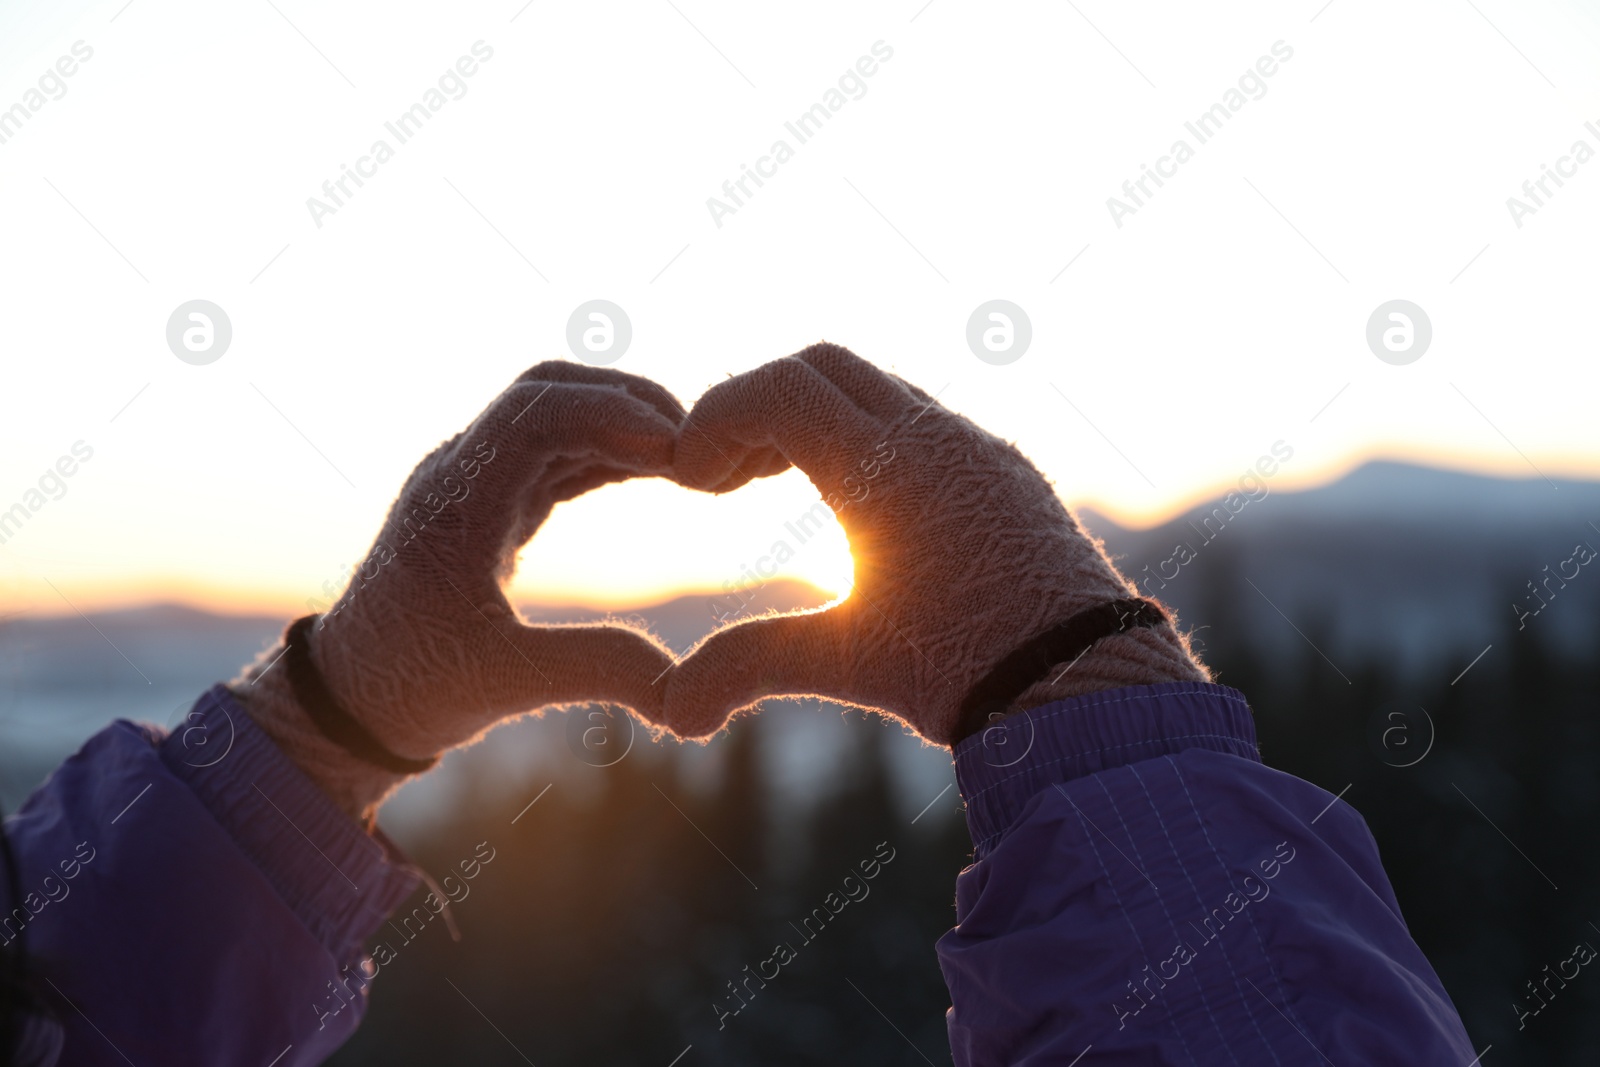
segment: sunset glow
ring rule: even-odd
[[[462,428],[521,371],[541,359],[572,358],[568,317],[597,297],[626,309],[632,344],[614,366],[658,380],[689,405],[715,383],[826,337],[894,371],[1029,455],[1065,499],[1135,527],[1161,522],[1232,485],[1279,441],[1294,454],[1270,479],[1273,492],[1318,486],[1375,457],[1515,477],[1600,477],[1592,410],[1600,366],[1573,349],[1599,278],[1580,236],[1600,228],[1600,173],[1583,167],[1532,215],[1506,204],[1582,136],[1600,95],[1596,19],[1576,8],[1506,28],[1563,90],[1564,105],[1477,18],[1400,13],[1392,35],[1373,38],[1353,19],[1289,20],[1265,7],[1239,25],[1185,8],[1146,60],[1164,74],[1110,110],[1074,105],[1071,134],[1016,125],[1015,99],[1056,100],[1066,69],[1130,72],[1066,9],[986,28],[1015,47],[996,82],[953,86],[939,57],[962,45],[971,15],[794,26],[787,60],[749,90],[714,55],[687,71],[642,42],[686,29],[670,7],[648,13],[603,61],[664,90],[641,99],[547,42],[608,40],[605,15],[566,9],[514,22],[465,9],[421,35],[397,23],[380,42],[329,12],[318,36],[362,63],[347,85],[267,9],[262,17],[287,39],[266,67],[249,48],[215,48],[262,32],[255,16],[219,9],[180,25],[65,4],[0,31],[0,48],[16,71],[42,70],[82,39],[94,54],[4,145],[0,187],[8,201],[6,409],[0,424],[0,510],[25,509],[0,540],[0,612],[67,613],[170,600],[224,612],[296,613],[336,592],[417,460]],[[524,555],[514,600],[627,608],[735,583],[786,539],[794,555],[772,572],[840,593],[849,587],[850,557],[836,525],[801,545],[784,527],[819,498],[793,471],[718,500],[655,480],[614,486],[562,507]],[[800,110],[881,38],[867,89],[732,213],[706,210]],[[1265,88],[1134,212],[1106,211],[1201,111],[1281,37],[1280,66]],[[1376,174],[1374,131],[1348,116],[1378,113],[1423,85],[1450,85],[1456,103],[1405,125],[1408,153]],[[1012,364],[980,361],[964,332],[974,308],[1002,296],[1031,318],[1031,348]],[[1431,348],[1408,366],[1377,359],[1365,332],[1375,309],[1402,297],[1430,316]],[[195,299],[224,308],[232,329],[226,354],[201,366],[174,356],[168,320]],[[462,91],[402,142],[386,130],[459,54],[478,57]],[[396,152],[335,205],[324,187],[366,158],[376,137]],[[549,99],[578,78],[590,95],[529,117],[527,101]],[[176,182],[164,147],[197,143]],[[1402,45],[1414,36],[1435,42],[1424,65]],[[78,444],[93,457],[54,475]],[[528,136],[553,149],[529,163]]]

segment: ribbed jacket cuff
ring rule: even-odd
[[[310,932],[341,963],[358,957],[365,943],[395,908],[415,889],[420,879],[398,847],[379,831],[371,835],[343,811],[265,735],[220,683],[202,696],[186,718],[160,744],[161,759],[176,777],[186,782]]]
[[[966,804],[966,817],[978,860],[993,848],[1020,817],[1034,796],[1054,785],[1109,769],[1194,748],[1205,748],[1260,762],[1251,713],[1244,695],[1231,687],[1209,683],[1169,682],[1151,685],[1117,688],[1044,704],[1001,720],[958,744],[954,750],[957,782]]]

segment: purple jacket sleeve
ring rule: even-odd
[[[1046,705],[1006,720],[958,745],[955,763],[976,853],[957,883],[957,926],[940,940],[937,951],[953,1002],[947,1020],[956,1065],[1252,1065],[1325,1063],[1463,1066],[1476,1057],[1450,999],[1406,928],[1363,818],[1326,791],[1260,763],[1249,708],[1240,692],[1217,684],[1167,683],[1113,690]]]
[[[19,864],[21,901],[7,901],[0,939],[24,942],[44,1014],[30,1020],[32,1048],[48,1050],[55,1033],[62,1065],[266,1065],[296,1067],[320,1063],[353,1032],[365,1008],[362,944],[417,884],[416,876],[386,837],[368,835],[297,769],[219,685],[202,696],[182,727],[170,733],[121,720],[98,733],[56,770],[6,826]],[[49,1065],[53,1054],[43,1050],[31,1062]]]

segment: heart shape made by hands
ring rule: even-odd
[[[644,378],[579,363],[543,362],[523,374],[462,433],[443,443],[413,471],[345,591],[310,632],[310,659],[335,703],[358,721],[395,766],[411,766],[473,740],[504,717],[555,705],[618,703],[683,737],[709,738],[735,713],[766,697],[815,696],[897,716],[934,744],[958,740],[961,703],[977,681],[1020,645],[1085,608],[1129,596],[1129,585],[1067,510],[1047,481],[1017,449],[938,404],[928,394],[836,345],[822,343],[717,384],[688,413],[666,390]],[[518,554],[560,502],[627,477],[663,476],[691,489],[721,494],[794,465],[806,474],[847,531],[856,580],[845,600],[822,609],[748,618],[716,630],[676,662],[657,638],[623,624],[528,625],[503,593]],[[311,726],[265,655],[233,686],[267,730],[350,811],[365,810],[400,779],[379,767],[352,772],[348,754]],[[1170,623],[1116,634],[1017,698],[1022,707],[1118,685],[1209,678]]]

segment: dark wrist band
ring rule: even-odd
[[[1125,598],[1104,603],[1077,613],[1033,638],[1005,657],[973,686],[959,707],[956,734],[951,747],[983,729],[995,716],[1005,713],[1016,699],[1033,684],[1043,680],[1054,665],[1074,662],[1099,640],[1138,626],[1153,627],[1169,620],[1159,604],[1142,598]]]
[[[284,661],[294,696],[322,735],[354,757],[396,774],[413,775],[428,771],[438,763],[438,756],[425,760],[410,759],[391,752],[354,718],[340,706],[312,661],[308,634],[319,616],[309,615],[296,620],[286,628]]]

